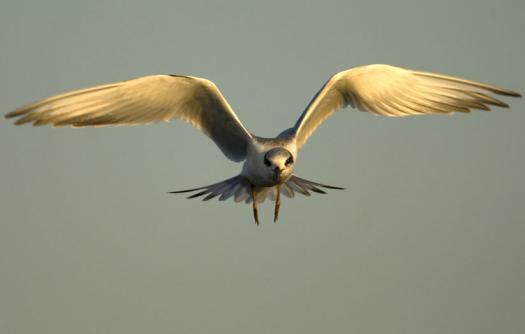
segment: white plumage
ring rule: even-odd
[[[260,138],[250,133],[242,124],[217,87],[209,80],[189,76],[167,75],[156,75],[74,91],[52,97],[27,105],[7,114],[6,118],[18,118],[14,124],[23,124],[83,127],[110,126],[127,126],[175,120],[181,118],[211,138],[228,159],[238,162],[245,160],[242,172],[233,178],[209,186],[176,192],[198,192],[188,198],[203,196],[205,201],[218,196],[221,201],[232,197],[237,201],[252,202],[255,220],[258,225],[257,203],[268,197],[276,202],[274,220],[278,217],[281,193],[292,198],[296,192],[307,196],[312,192],[325,193],[320,188],[343,189],[306,180],[292,174],[299,150],[322,122],[337,111],[349,105],[366,112],[393,117],[432,114],[452,114],[456,112],[469,112],[474,109],[490,110],[490,106],[509,107],[506,103],[494,98],[493,94],[517,97],[522,95],[512,91],[473,81],[437,74],[410,70],[387,65],[368,65],[347,70],[332,76],[314,97],[293,127],[284,131],[276,138]]]

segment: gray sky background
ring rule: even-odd
[[[130,128],[78,129],[15,127],[8,120],[0,119],[0,332],[5,334],[108,333],[500,333],[522,333],[525,323],[525,154],[525,102],[509,98],[513,109],[449,117],[381,118],[347,109],[331,118],[316,132],[299,156],[298,176],[349,188],[345,191],[284,201],[279,224],[271,223],[273,207],[266,203],[261,209],[262,227],[254,226],[249,205],[192,201],[165,192],[212,183],[238,174],[241,166],[226,160],[209,139],[183,122]],[[175,1],[2,1],[0,8],[0,109],[3,114],[21,105],[68,90],[150,74],[165,73],[188,74],[212,79],[219,87],[246,126],[260,136],[273,136],[294,123],[306,104],[329,76],[343,69],[371,63],[384,63],[460,76],[524,92],[525,1],[258,1],[179,2]]]

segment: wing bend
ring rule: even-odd
[[[14,124],[18,125],[28,123],[38,126],[49,124],[56,126],[89,127],[102,126],[128,126],[174,120],[180,118],[189,123],[211,138],[228,158],[234,161],[241,161],[245,159],[247,146],[252,139],[251,135],[242,124],[226,100],[212,81],[196,77],[169,75],[151,75],[130,80],[78,90],[51,97],[22,107],[6,115],[6,118],[18,118]]]
[[[338,73],[330,78],[311,101],[293,128],[298,148],[302,146],[323,121],[337,111],[349,105],[361,111],[369,112],[374,114],[395,117],[430,114],[452,114],[456,112],[469,112],[473,109],[490,110],[489,106],[509,107],[506,103],[494,98],[491,94],[520,97],[519,93],[485,84],[454,77],[425,72],[415,71],[387,65],[369,65],[355,68]]]

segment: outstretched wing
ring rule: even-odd
[[[293,128],[296,138],[298,149],[302,146],[321,123],[335,112],[349,105],[359,110],[381,115],[394,117],[429,114],[451,114],[455,112],[470,112],[471,109],[490,110],[489,105],[508,107],[506,103],[494,98],[489,94],[497,94],[518,97],[522,95],[512,91],[464,79],[431,73],[415,71],[387,65],[368,65],[347,70],[339,73],[330,78],[314,97]]]
[[[116,83],[97,86],[54,96],[32,104],[27,105],[7,114],[7,118],[19,117],[15,124],[31,123],[36,126],[44,125],[81,127],[100,126],[127,126],[152,123],[163,121],[167,122],[179,118],[184,120],[210,137],[227,157],[235,161],[245,160],[247,145],[252,139],[251,135],[241,123],[228,103],[216,86],[209,80],[193,77],[169,75],[152,75]]]

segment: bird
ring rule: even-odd
[[[169,192],[174,194],[189,193],[188,199],[201,197],[205,201],[218,197],[221,202],[232,197],[237,202],[251,203],[255,224],[259,225],[258,205],[267,198],[274,201],[274,222],[278,220],[281,204],[281,194],[290,198],[297,194],[310,196],[312,192],[326,194],[325,189],[344,189],[343,187],[333,186],[304,179],[294,174],[299,152],[312,134],[328,118],[338,111],[350,106],[360,111],[392,117],[400,117],[417,115],[467,113],[473,110],[489,111],[491,106],[508,108],[508,104],[493,96],[521,97],[520,93],[490,85],[457,77],[382,64],[373,64],[351,68],[337,73],[329,78],[311,100],[293,126],[286,129],[274,138],[259,137],[250,132],[241,122],[219,89],[212,81],[199,77],[173,74],[144,76],[124,81],[77,90],[54,96],[26,105],[6,114],[5,118],[16,118],[15,125],[30,123],[34,126],[51,125],[57,127],[82,127],[127,126],[173,121],[180,118],[209,137],[229,160],[243,164],[239,174],[223,181],[206,186]]]

